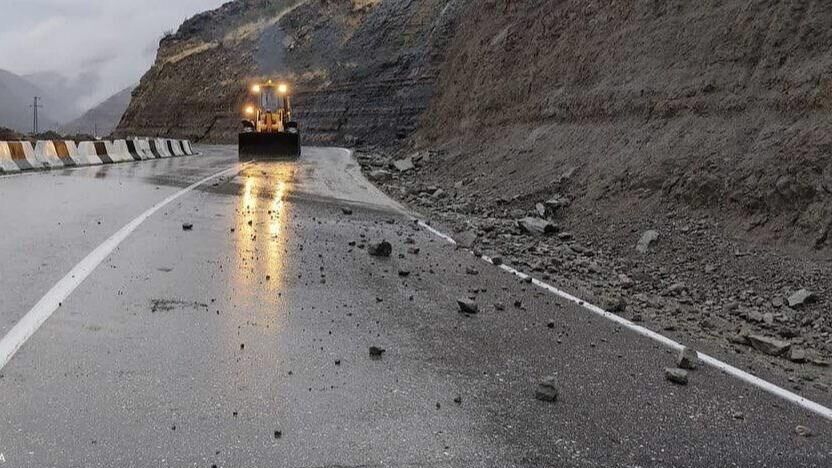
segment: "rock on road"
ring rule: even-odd
[[[254,163],[196,188],[149,217],[82,282],[0,372],[0,449],[9,467],[275,466],[296,467],[354,466],[509,467],[556,466],[828,466],[832,451],[829,422],[706,366],[689,371],[687,386],[666,381],[665,368],[676,366],[676,354],[478,260],[418,227],[401,207],[367,183],[347,150],[308,147],[298,162]],[[4,336],[57,281],[99,244],[154,204],[201,179],[238,164],[234,147],[203,147],[204,156],[61,171],[0,178],[1,250],[0,336]],[[368,255],[367,246],[385,240],[393,246],[390,257]],[[557,398],[536,398],[541,382],[557,382]],[[477,314],[459,313],[460,299],[477,304]],[[798,435],[797,426],[812,428],[813,437]]]

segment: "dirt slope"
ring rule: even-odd
[[[681,202],[686,207],[715,209],[737,219],[737,230],[753,230],[758,237],[792,241],[805,246],[827,247],[832,216],[832,166],[830,162],[832,109],[832,28],[832,4],[821,1],[714,1],[692,2],[541,0],[518,2],[489,0],[469,9],[452,44],[430,114],[438,119],[425,119],[421,145],[444,145],[450,156],[434,163],[438,175],[451,173],[458,179],[473,177],[470,191],[536,201],[559,190],[554,183],[566,169],[577,169],[572,195],[584,209],[601,202],[623,202],[628,210],[639,210],[629,200],[657,198]]]

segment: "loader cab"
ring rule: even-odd
[[[265,83],[252,85],[250,93],[254,103],[247,105],[245,110],[246,118],[243,122],[244,131],[249,131],[265,133],[270,133],[291,131],[298,126],[292,122],[291,100],[288,90],[288,86],[283,83],[276,83],[270,80]]]

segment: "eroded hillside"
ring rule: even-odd
[[[417,127],[419,114],[427,107],[460,3],[452,0],[306,0],[244,0],[227,4],[219,9],[199,15],[188,21],[174,34],[162,40],[155,64],[143,79],[119,128],[119,133],[180,135],[200,141],[235,142],[249,82],[264,77],[279,77],[293,83],[296,110],[307,142],[381,142],[405,137]]]

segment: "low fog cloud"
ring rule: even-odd
[[[66,77],[71,86],[82,89],[92,84],[91,89],[81,98],[79,104],[86,108],[137,82],[153,62],[158,41],[166,31],[174,30],[187,18],[195,14],[221,5],[224,0],[0,0],[4,26],[0,30],[0,68],[21,75],[45,72],[56,72]]]

